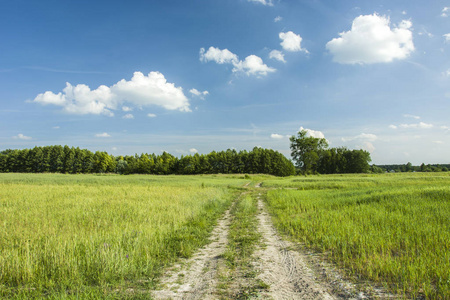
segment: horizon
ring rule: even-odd
[[[124,3],[116,1],[43,2],[25,0],[0,4],[2,42],[0,46],[0,150],[32,148],[36,146],[67,145],[93,151],[105,151],[115,156],[167,152],[176,156],[232,149],[239,151],[261,147],[278,151],[290,159],[289,137],[306,128],[311,136],[327,138],[330,147],[368,150],[375,165],[407,164],[449,164],[448,147],[450,143],[450,61],[447,54],[450,46],[450,7],[447,1],[404,1],[393,3],[389,1],[322,1],[242,0],[215,2],[204,0]]]

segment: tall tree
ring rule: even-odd
[[[304,174],[317,172],[317,169],[319,161],[319,153],[327,148],[328,146],[326,139],[322,138],[316,138],[308,135],[307,130],[302,130],[297,133],[297,136],[291,136],[290,139],[291,144],[290,147],[291,151],[291,155],[297,166],[301,169]]]

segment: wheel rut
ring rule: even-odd
[[[257,220],[257,225],[261,240],[256,243],[256,247],[251,257],[250,266],[253,274],[250,278],[241,274],[231,271],[227,268],[224,256],[228,248],[233,247],[228,241],[228,235],[232,222],[236,221],[232,213],[232,208],[237,204],[237,199],[225,213],[213,230],[210,238],[211,243],[202,248],[191,258],[182,260],[177,264],[167,270],[163,276],[157,289],[150,292],[152,299],[234,299],[237,294],[240,299],[355,299],[373,298],[357,292],[353,287],[336,289],[337,285],[351,286],[340,278],[334,283],[316,277],[318,270],[310,268],[312,262],[308,255],[298,251],[294,244],[281,238],[278,234],[266,209],[260,192],[258,196],[256,191],[260,190],[261,183],[257,183],[254,187],[245,186],[257,198],[258,211],[256,216]],[[241,287],[254,287],[249,294]],[[223,278],[228,275],[228,279]],[[240,197],[247,193],[246,191]]]
[[[288,242],[281,239],[278,235],[273,225],[269,215],[266,211],[263,202],[259,197],[258,202],[259,215],[258,213],[259,229],[263,237],[264,246],[255,252],[255,257],[259,258],[255,262],[255,267],[259,273],[258,278],[268,285],[270,289],[261,292],[262,298],[267,299],[336,299],[326,290],[328,289],[317,282],[312,271],[307,266],[301,257],[296,251],[290,250],[292,245]]]
[[[216,286],[218,282],[217,277],[217,269],[223,254],[226,251],[228,231],[231,222],[230,207],[225,213],[212,232],[211,237],[212,242],[199,250],[193,257],[182,261],[178,264],[169,269],[163,277],[160,284],[160,289],[151,292],[153,299],[218,299],[215,295]]]

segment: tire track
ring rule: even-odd
[[[217,272],[218,266],[227,247],[228,231],[231,222],[230,207],[225,213],[212,232],[211,237],[212,242],[201,249],[191,258],[184,261],[184,262],[173,267],[164,275],[160,285],[162,289],[153,291],[150,293],[154,299],[218,299],[215,295],[216,287],[218,282],[217,277]]]
[[[258,206],[259,212],[258,216],[259,224],[259,229],[264,241],[265,247],[255,252],[255,256],[259,259],[254,263],[255,267],[260,273],[258,278],[270,286],[269,290],[260,292],[263,299],[336,299],[327,291],[328,289],[317,282],[312,271],[307,266],[301,257],[297,252],[289,250],[290,243],[284,241],[279,238],[268,213],[265,210],[263,201],[258,196]]]

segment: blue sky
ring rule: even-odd
[[[116,155],[169,152],[178,155],[225,150],[230,148],[251,150],[255,146],[276,149],[289,157],[289,137],[304,127],[314,136],[326,138],[332,147],[361,148],[370,151],[374,163],[449,163],[450,129],[450,1],[375,1],[271,0],[117,1],[32,1],[0,1],[0,150],[59,144],[104,151]]]

